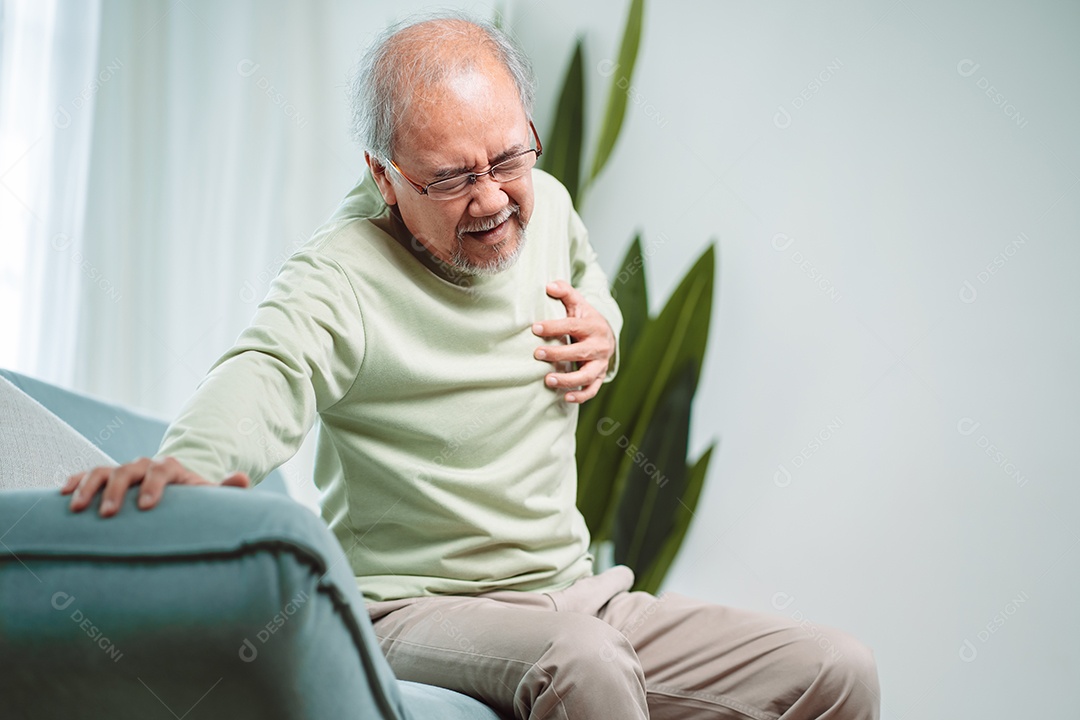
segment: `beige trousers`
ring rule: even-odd
[[[870,650],[842,632],[778,617],[710,604],[669,592],[658,596],[630,591],[634,576],[629,568],[618,566],[598,575],[580,580],[567,589],[549,593],[499,591],[476,596],[445,596],[401,599],[367,605],[383,651],[398,678],[438,685],[478,698],[504,716],[531,720],[746,719],[761,720],[877,720],[880,709],[876,666]]]

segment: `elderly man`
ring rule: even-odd
[[[595,720],[645,718],[876,718],[877,674],[869,650],[839,632],[664,594],[631,593],[632,572],[621,566],[593,576],[588,531],[575,505],[575,426],[578,409],[616,369],[615,349],[621,318],[568,194],[553,178],[533,168],[543,146],[532,121],[533,83],[527,59],[496,29],[459,18],[443,18],[400,25],[378,40],[363,61],[356,85],[355,114],[370,173],[312,239],[285,263],[249,328],[215,366],[170,428],[156,457],[75,475],[66,484],[73,510],[85,509],[100,490],[102,515],[114,514],[127,487],[141,482],[139,507],[153,508],[168,483],[246,486],[292,456],[317,417],[320,427],[316,471],[323,516],[345,548],[387,658],[399,677],[450,687],[478,698],[509,717]]]

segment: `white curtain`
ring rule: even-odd
[[[80,312],[76,385],[113,398],[171,415],[188,396],[213,361],[245,326],[281,262],[332,210],[361,170],[361,155],[347,141],[344,82],[351,58],[332,57],[323,47],[324,30],[333,20],[304,3],[116,0],[105,3],[98,64],[121,67],[99,95],[91,161],[85,241],[94,262],[108,273],[119,297],[103,292],[84,292]]]
[[[95,102],[101,81],[97,64],[100,3],[95,1],[65,4],[52,0],[4,0],[0,6],[0,366],[28,372],[58,384],[72,384],[75,375],[77,309],[84,292],[98,281],[88,260],[83,229]]]
[[[0,268],[0,365],[169,417],[178,409],[215,359],[245,326],[281,262],[333,209],[362,170],[362,155],[348,141],[345,81],[356,52],[388,17],[364,23],[360,10],[340,4],[195,0],[105,0],[101,2],[3,0],[0,121],[3,125],[0,201],[4,263]]]
[[[101,2],[2,0],[2,46],[0,57],[0,119],[3,131],[0,179],[0,365],[164,417],[172,417],[216,359],[247,324],[281,263],[330,214],[364,168],[362,154],[349,140],[346,80],[357,53],[392,16],[357,4],[195,0],[105,0]],[[313,505],[312,488],[303,485],[311,454],[310,444],[285,470],[294,494]]]

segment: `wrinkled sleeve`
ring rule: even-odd
[[[573,286],[582,293],[586,299],[608,322],[615,336],[616,351],[609,363],[608,371],[603,382],[608,382],[616,376],[619,363],[618,343],[622,325],[622,317],[620,309],[610,292],[608,279],[597,262],[597,255],[589,243],[587,230],[576,211],[571,207],[569,213],[569,230],[572,276],[571,281]]]
[[[337,403],[352,386],[364,357],[364,329],[359,304],[350,281],[336,261],[312,250],[302,250],[286,261],[248,327],[243,332],[234,346],[217,361],[165,433],[156,457],[171,456],[206,479],[218,483],[234,471],[246,472],[255,483],[295,454],[314,422],[317,413]]]

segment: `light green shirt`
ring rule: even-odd
[[[317,418],[320,422],[315,470],[323,517],[344,548],[367,601],[435,594],[473,594],[497,589],[548,590],[561,588],[592,572],[588,530],[576,506],[575,431],[578,409],[542,383],[553,366],[532,356],[543,341],[530,331],[533,322],[566,317],[562,303],[545,295],[546,283],[567,278],[619,333],[622,318],[566,190],[550,175],[534,170],[535,207],[520,257],[509,270],[490,276],[465,276],[432,257],[386,206],[369,175],[352,191],[329,221],[284,264],[249,327],[214,366],[166,433],[157,457],[170,455],[206,479],[217,481],[238,470],[258,481],[294,454]]]

